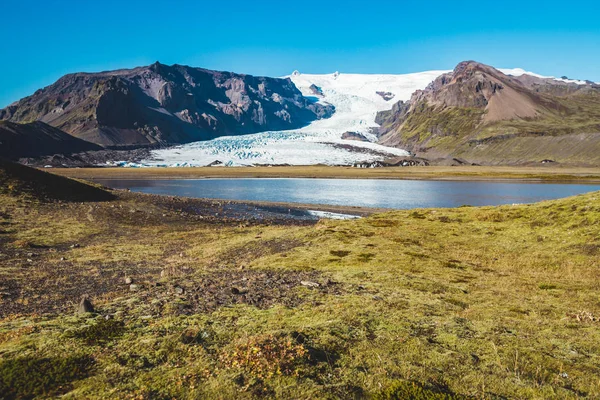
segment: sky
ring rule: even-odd
[[[167,64],[180,64],[259,75],[284,76],[296,70],[306,73],[406,73],[433,70],[451,69],[460,61],[475,60],[500,68],[521,68],[544,75],[600,81],[600,2],[575,0],[565,2],[551,1],[492,2],[487,0],[471,1],[329,1],[325,0],[267,1],[212,0],[186,1],[113,1],[3,0],[0,8],[3,16],[0,31],[3,46],[0,55],[0,108],[52,83],[66,73],[99,71],[147,65],[157,61]]]

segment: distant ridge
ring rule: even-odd
[[[114,195],[107,191],[91,185],[42,171],[22,165],[0,158],[0,194],[11,196],[25,197],[42,201],[90,202],[107,201],[115,199]]]
[[[21,124],[5,121],[0,121],[0,157],[12,159],[16,159],[28,157],[38,157],[57,154],[69,154],[103,149],[102,147],[85,141],[72,136],[58,129],[39,121],[26,124]]]

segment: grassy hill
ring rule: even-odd
[[[23,202],[19,197],[0,194],[0,391],[6,399],[65,394],[63,398],[374,398],[378,399],[551,398],[600,397],[600,314],[598,270],[600,254],[600,192],[540,204],[496,207],[395,211],[352,221],[322,221],[313,226],[273,226],[215,219],[209,221],[181,203],[169,208],[149,195],[121,194],[115,201],[90,203]],[[97,313],[74,314],[80,295],[88,294]],[[125,283],[125,277],[133,278],[133,287]]]

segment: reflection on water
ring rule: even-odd
[[[118,189],[127,188],[138,192],[189,197],[255,201],[286,202],[405,209],[428,207],[455,207],[463,205],[477,206],[535,202],[543,200],[560,198],[593,191],[600,190],[600,184],[548,183],[528,183],[441,181],[354,179],[306,179],[292,178],[270,179],[265,178],[253,179],[238,179],[148,180],[96,180],[99,184]]]

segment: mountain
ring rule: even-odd
[[[600,86],[591,82],[548,78],[526,74],[516,76],[508,75],[492,67],[471,61],[459,63],[453,71],[439,76],[423,90],[417,90],[408,101],[397,102],[391,110],[378,113],[376,120],[381,126],[379,143],[410,150],[420,156],[430,158],[462,158],[474,163],[497,164],[514,164],[547,160],[586,164],[600,164]]]
[[[345,165],[367,162],[381,161],[385,159],[409,155],[403,150],[376,144],[377,137],[372,133],[379,128],[374,119],[379,111],[389,110],[397,100],[407,100],[416,89],[424,89],[433,79],[447,71],[430,71],[406,74],[351,74],[335,72],[328,74],[307,74],[296,71],[283,78],[291,80],[304,96],[324,106],[333,105],[336,111],[330,118],[315,120],[303,128],[283,131],[271,131],[258,134],[229,137],[188,144],[169,149],[152,150],[153,157],[141,162],[146,165],[207,165],[217,160],[228,165],[252,165],[273,164],[310,165],[314,164]],[[365,137],[368,141],[348,140],[348,132]]]
[[[128,147],[155,147],[210,139],[221,136],[254,133],[269,130],[283,130],[301,127],[317,119],[329,117],[333,112],[333,107],[326,104],[318,104],[304,97],[289,79],[270,78],[215,71],[178,65],[169,66],[158,63],[146,67],[97,73],[79,73],[66,75],[53,84],[15,103],[0,111],[0,120],[22,123],[41,121],[86,141],[105,147],[119,148]]]
[[[0,157],[12,159],[18,159],[24,157],[38,157],[59,154],[69,154],[81,152],[98,150],[103,149],[99,146],[85,141],[72,136],[58,129],[39,121],[25,124],[21,124],[5,121],[0,121]]]

